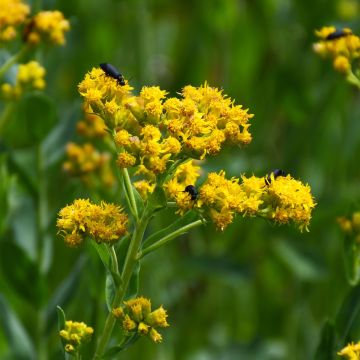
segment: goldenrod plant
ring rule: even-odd
[[[79,91],[84,100],[84,109],[93,116],[102,118],[113,141],[107,143],[118,168],[119,179],[125,204],[93,204],[89,199],[79,199],[60,210],[56,225],[66,244],[73,247],[79,246],[87,237],[96,248],[110,278],[106,283],[108,314],[103,329],[94,329],[98,336],[94,359],[114,355],[139,339],[139,335],[148,335],[155,343],[163,340],[156,327],[168,327],[166,311],[161,307],[151,312],[150,300],[138,296],[139,288],[133,288],[129,283],[137,283],[143,258],[191,229],[211,222],[221,233],[238,215],[263,218],[277,224],[293,223],[301,230],[308,230],[312,212],[316,205],[309,185],[294,179],[291,175],[277,176],[274,172],[261,177],[243,175],[226,179],[225,170],[210,173],[200,184],[201,163],[205,158],[218,155],[224,147],[232,146],[238,150],[251,142],[250,123],[253,115],[218,89],[206,84],[199,87],[185,86],[177,97],[167,97],[168,93],[157,86],[144,86],[136,96],[127,80],[121,85],[118,80],[99,68],[93,68],[79,85]],[[147,229],[151,220],[167,208],[173,208],[180,218],[158,233],[148,234]],[[108,348],[117,318],[122,323],[123,337],[120,343]],[[118,263],[119,251],[126,252],[124,263]],[[125,246],[117,246],[125,242]]]

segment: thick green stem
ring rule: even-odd
[[[179,236],[185,233],[189,230],[193,228],[197,227],[203,224],[203,220],[198,220],[196,221],[186,225],[167,235],[148,247],[139,252],[137,256],[137,259],[141,259],[143,257],[147,254],[154,251],[165,244]]]
[[[126,293],[127,288],[134,268],[138,260],[136,256],[140,246],[146,228],[150,217],[145,210],[143,217],[138,221],[129,246],[125,260],[124,265],[122,272],[121,279],[121,283],[117,290],[112,304],[112,308],[115,308],[121,305],[121,303]],[[116,319],[111,311],[107,317],[103,331],[98,344],[94,359],[100,359],[110,339],[113,328],[115,324]]]
[[[128,199],[130,203],[130,207],[136,220],[138,219],[138,212],[135,198],[132,185],[129,174],[126,168],[122,169],[121,170],[122,174]]]
[[[0,68],[0,80],[1,80],[7,71],[15,64],[21,61],[22,57],[26,54],[29,49],[29,47],[28,46],[24,46],[19,52],[8,59]]]

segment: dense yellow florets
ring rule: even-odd
[[[314,32],[320,40],[320,41],[314,44],[313,48],[315,52],[322,56],[331,58],[333,61],[333,65],[336,70],[347,75],[351,70],[351,64],[354,59],[358,59],[360,56],[360,38],[352,33],[351,29],[345,28],[338,30],[332,26],[328,26]],[[342,36],[336,36],[333,34],[339,34]]]
[[[359,360],[360,358],[360,342],[359,342],[355,344],[354,343],[350,343],[340,351],[337,354],[343,357],[344,357],[349,360]]]
[[[40,90],[44,89],[46,84],[44,78],[46,72],[45,68],[41,66],[38,62],[34,61],[27,62],[29,63],[19,65],[15,85],[13,85],[6,83],[2,84],[1,89],[2,94],[5,99],[12,100],[18,99],[24,92],[34,90]]]
[[[65,32],[70,31],[70,25],[69,21],[65,19],[63,14],[59,11],[41,11],[32,18],[28,24],[25,33],[25,41],[32,45],[36,45],[43,41],[56,45],[63,45],[65,42]]]
[[[270,182],[266,183],[264,177],[259,178],[254,176],[249,177],[241,176],[241,181],[237,178],[225,179],[225,172],[221,171],[220,173],[210,173],[203,185],[199,187],[199,194],[196,200],[192,200],[188,193],[178,192],[174,189],[175,198],[181,214],[191,209],[196,208],[201,212],[203,216],[209,217],[215,224],[217,228],[223,230],[232,222],[235,215],[238,214],[245,216],[257,216],[266,218],[280,224],[285,223],[294,222],[301,230],[306,229],[310,221],[312,210],[316,205],[310,191],[310,187],[294,179],[290,175],[284,176],[280,176]],[[170,180],[168,188],[173,185]]]
[[[98,242],[102,242],[111,244],[119,240],[127,231],[128,218],[119,206],[103,202],[99,205],[93,204],[88,200],[82,199],[78,199],[71,205],[69,205],[60,210],[57,222],[57,226],[61,234],[63,234],[65,243],[72,247],[77,246],[83,242],[86,236],[89,236]]]
[[[0,42],[12,40],[17,36],[16,27],[17,26],[24,23],[30,11],[30,7],[21,0],[0,0]]]
[[[70,320],[65,322],[65,329],[61,330],[59,334],[62,339],[63,343],[64,343],[65,351],[72,354],[77,353],[82,344],[89,342],[91,338],[94,331],[92,327],[87,326],[84,322],[75,322]]]
[[[156,328],[168,327],[166,310],[162,306],[151,312],[151,304],[150,300],[142,297],[138,297],[124,302],[124,306],[119,308],[113,309],[113,315],[121,321],[123,329],[128,333],[136,332],[141,335],[146,335],[153,341],[157,343],[162,341],[162,336],[157,332]]]

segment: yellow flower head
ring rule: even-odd
[[[328,27],[324,27],[319,30],[315,31],[315,33],[320,40],[316,43],[313,46],[314,51],[320,55],[325,57],[329,57],[333,59],[333,65],[336,70],[342,73],[348,73],[351,69],[351,61],[360,57],[360,38],[352,33],[351,29],[348,28],[338,29],[332,26]]]
[[[14,99],[18,99],[25,91],[36,90],[40,90],[44,89],[46,84],[44,78],[46,72],[45,68],[41,66],[38,62],[34,61],[27,62],[29,63],[19,65],[17,74],[16,83],[14,86],[6,83],[2,85],[2,93],[5,98],[10,100]]]
[[[61,330],[59,334],[62,339],[65,346],[65,351],[69,353],[76,353],[81,345],[90,341],[94,331],[92,327],[87,326],[84,322],[75,322],[70,320],[65,322],[65,329]]]
[[[355,344],[354,343],[350,343],[346,346],[340,351],[339,350],[338,355],[344,357],[349,360],[359,360],[360,358],[360,342],[359,342]]]
[[[66,149],[67,160],[63,163],[63,169],[71,175],[79,177],[87,186],[93,186],[96,181],[100,180],[101,183],[111,187],[115,181],[112,169],[111,170],[110,162],[111,158],[109,153],[105,152],[102,153],[96,150],[92,144],[86,143],[82,145],[78,145],[74,143],[68,143]]]
[[[108,132],[106,130],[106,126],[102,118],[101,118],[95,114],[90,111],[86,111],[86,109],[84,109],[84,119],[78,122],[77,125],[77,132],[81,135],[88,138],[104,138],[108,136]]]
[[[155,342],[160,342],[162,339],[161,335],[154,329],[169,326],[167,322],[167,315],[166,311],[162,306],[151,312],[151,304],[150,300],[142,297],[138,297],[124,302],[124,307],[113,309],[113,315],[121,321],[123,329],[127,332],[136,332],[141,335],[145,335]]]
[[[63,45],[65,42],[65,32],[70,31],[70,25],[69,21],[64,18],[62,12],[58,11],[41,11],[32,18],[27,26],[25,30],[25,41],[33,45],[36,45],[43,41],[56,45]]]
[[[103,202],[99,205],[93,204],[88,200],[78,199],[71,205],[69,205],[60,210],[57,225],[59,231],[63,234],[65,243],[70,246],[76,246],[82,243],[86,235],[92,237],[95,241],[107,243],[111,244],[119,240],[127,231],[127,225],[128,219],[127,215],[123,213],[121,208],[113,204],[108,204]],[[75,235],[76,241],[73,240]]]
[[[22,0],[1,0],[0,5],[0,43],[6,41],[10,41],[16,37],[16,31],[15,27],[25,22],[26,18],[30,11],[30,5],[24,4]]]

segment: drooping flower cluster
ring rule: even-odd
[[[74,247],[79,246],[84,240],[86,236],[89,236],[97,242],[102,242],[112,244],[118,241],[127,231],[128,218],[119,206],[112,204],[103,202],[99,205],[93,204],[88,200],[84,199],[77,199],[72,204],[65,207],[60,210],[57,225],[59,232],[63,235],[65,243],[69,246]]]
[[[8,83],[2,84],[1,88],[1,92],[4,98],[8,100],[14,100],[19,98],[25,91],[36,90],[43,90],[46,84],[44,78],[46,72],[45,68],[41,66],[38,62],[34,61],[27,62],[29,63],[19,65],[15,86]]]
[[[328,27],[324,27],[315,32],[320,41],[314,44],[313,48],[315,52],[322,56],[327,57],[332,59],[334,68],[338,71],[345,74],[350,73],[353,60],[360,58],[360,38],[352,33],[351,29],[345,28],[338,30],[332,26]]]
[[[74,354],[78,352],[80,347],[85,343],[88,343],[91,339],[92,335],[94,331],[92,327],[87,326],[84,322],[76,322],[69,320],[65,322],[65,329],[61,330],[59,333],[63,341],[65,350],[67,353]]]
[[[266,218],[280,224],[294,222],[301,230],[306,229],[310,222],[312,210],[316,205],[310,191],[310,187],[292,178],[290,175],[277,177],[276,180],[272,175],[272,181],[266,182],[264,177],[259,178],[254,176],[249,177],[241,176],[241,180],[234,177],[229,180],[225,178],[225,171],[218,173],[210,173],[207,179],[199,189],[199,195],[196,200],[192,200],[190,194],[186,192],[180,192],[174,197],[177,203],[181,214],[191,209],[197,209],[203,216],[208,217],[214,222],[217,228],[223,230],[232,222],[235,215],[240,214],[244,216],[257,216]]]
[[[169,325],[166,320],[167,316],[166,310],[161,305],[158,309],[151,311],[151,304],[150,300],[143,297],[138,297],[124,302],[124,306],[113,309],[113,315],[121,321],[122,326],[126,333],[130,335],[133,334],[146,335],[153,341],[156,343],[162,341],[162,335],[155,329],[158,328],[168,327]]]
[[[1,0],[0,5],[0,42],[9,41],[15,38],[17,33],[16,30],[16,26],[24,23],[30,11],[30,5],[24,4],[22,0]]]
[[[341,217],[337,218],[337,221],[343,231],[348,234],[354,237],[356,243],[360,245],[360,212],[359,211],[355,212],[351,215],[351,218]]]
[[[182,98],[166,98],[167,93],[156,86],[150,87],[143,87],[138,97],[131,94],[132,89],[125,80],[125,85],[120,86],[117,80],[108,75],[102,70],[98,68],[94,68],[86,75],[84,80],[79,84],[79,92],[84,98],[84,106],[92,111],[103,119],[109,128],[114,130],[114,139],[118,149],[117,165],[122,168],[134,168],[135,174],[141,177],[139,184],[144,193],[153,187],[154,182],[158,175],[165,173],[174,162],[180,159],[189,158],[203,159],[207,155],[216,155],[224,145],[247,145],[251,140],[251,135],[248,130],[250,125],[249,120],[253,116],[226,96],[221,91],[206,84],[197,88],[192,86],[185,86],[181,94]]]
[[[100,152],[90,143],[86,143],[82,145],[78,145],[74,143],[68,143],[66,149],[67,159],[63,164],[63,170],[70,174],[70,175],[79,177],[86,185],[93,186],[98,181],[107,186],[111,187],[115,180],[110,164],[111,156],[108,152]]]
[[[24,33],[24,38],[26,42],[32,45],[36,45],[42,42],[49,43],[55,45],[63,45],[65,42],[65,32],[70,31],[70,25],[69,21],[65,19],[61,11],[42,11],[32,17],[27,26]]]
[[[337,354],[343,357],[344,357],[349,360],[359,360],[360,358],[360,342],[359,342],[355,344],[354,343],[350,343],[346,346],[340,351]]]

